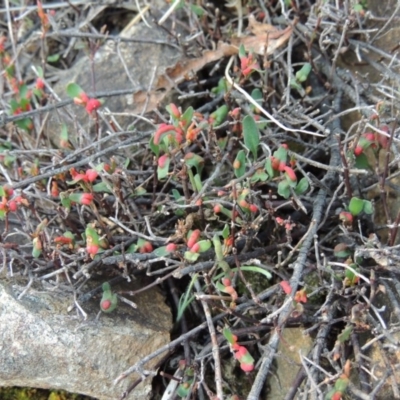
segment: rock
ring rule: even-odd
[[[285,328],[282,332],[282,339],[279,345],[276,360],[277,367],[275,371],[277,372],[269,376],[268,383],[269,388],[267,396],[268,400],[282,400],[288,392],[291,386],[302,365],[300,359],[300,352],[304,357],[308,354],[312,347],[313,341],[310,336],[303,336],[303,328]]]
[[[132,89],[131,93],[107,97],[102,112],[106,108],[112,113],[131,113],[132,116],[114,116],[124,130],[137,119],[136,114],[144,111],[146,101],[141,104],[134,103],[134,96],[135,92],[150,90],[157,78],[164,73],[167,68],[173,66],[183,55],[177,46],[162,44],[170,41],[163,29],[155,25],[150,28],[143,23],[139,23],[121,33],[121,37],[128,39],[136,39],[138,42],[119,42],[108,40],[96,53],[94,59],[94,80],[97,93],[104,92],[109,93],[119,90]],[[57,113],[51,112],[46,128],[47,136],[52,139],[59,137],[62,123],[67,124],[70,137],[76,140],[83,134],[87,138],[86,134],[94,124],[94,119],[89,117],[84,108],[73,104]],[[66,88],[69,83],[73,82],[78,84],[88,93],[93,92],[92,77],[92,64],[88,55],[84,55],[71,69],[62,73],[59,81],[54,88],[54,92],[62,99],[67,99]]]
[[[100,400],[116,400],[139,376],[131,375],[115,387],[112,381],[125,370],[147,355],[169,342],[169,331],[171,327],[171,314],[158,290],[154,290],[135,296],[134,300],[138,307],[136,310],[123,303],[119,304],[116,310],[109,314],[101,313],[99,320],[95,319],[99,309],[99,297],[81,305],[88,314],[88,319],[84,321],[74,313],[68,313],[67,309],[71,304],[72,294],[66,294],[66,290],[45,291],[31,288],[20,300],[16,299],[24,288],[14,283],[10,285],[0,284],[0,356],[2,363],[0,371],[0,386],[24,386],[48,389],[63,389],[67,391],[92,396]],[[136,387],[128,399],[149,399],[151,391],[151,381],[147,380]],[[146,368],[152,368],[157,360],[153,360]]]

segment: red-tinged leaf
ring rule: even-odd
[[[342,398],[342,393],[338,391],[336,392],[334,392],[331,397],[331,400],[341,400]]]
[[[90,98],[87,103],[85,108],[88,114],[90,114],[102,106],[102,102],[99,100],[94,98]]]
[[[287,281],[282,281],[281,280],[280,285],[284,292],[288,295],[290,295],[292,291],[292,289],[289,282]]]
[[[254,370],[254,364],[250,364],[242,363],[241,362],[240,367],[244,372],[250,372]]]
[[[199,229],[197,229],[188,234],[188,238],[187,245],[190,249],[197,241],[198,243],[199,237],[200,239],[201,232]]]
[[[340,392],[343,393],[345,392],[349,383],[349,379],[345,377],[338,379],[335,384],[335,389]]]
[[[181,112],[177,106],[173,103],[170,103],[170,104],[166,106],[166,109],[173,119],[177,120],[178,119],[181,117]]]
[[[66,92],[67,90],[67,95],[72,98],[79,97],[79,95],[83,92],[84,92],[82,88],[79,85],[75,83],[70,83],[67,85]]]
[[[305,303],[307,302],[307,294],[305,290],[306,289],[302,289],[302,290],[297,291],[295,295],[294,299],[296,302]]]
[[[166,155],[161,156],[158,161],[157,176],[159,180],[162,180],[168,176],[169,168],[169,167],[171,160],[169,156],[165,154]]]
[[[254,359],[245,347],[246,351],[239,359],[240,363],[249,364],[254,364]]]

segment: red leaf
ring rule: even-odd
[[[292,291],[292,289],[288,281],[282,281],[281,280],[280,285],[284,292],[288,295],[290,295]]]

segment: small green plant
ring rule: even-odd
[[[352,216],[357,216],[363,212],[366,214],[372,214],[373,212],[373,206],[371,202],[371,201],[358,198],[359,197],[352,197],[350,201],[348,208]]]
[[[301,84],[307,80],[310,73],[312,69],[312,67],[310,63],[305,63],[300,70],[296,72],[295,78],[290,81],[290,83],[291,87],[295,89],[300,90],[302,89]]]
[[[110,284],[108,282],[104,282],[102,286],[103,293],[102,296],[100,303],[100,307],[102,311],[106,313],[110,313],[116,309],[118,302],[118,298],[117,294],[113,293],[111,290]]]
[[[326,394],[325,399],[328,400],[340,400],[344,397],[343,396],[347,390],[347,388],[350,382],[350,375],[351,365],[349,360],[347,360],[345,366],[344,364],[343,372],[340,376],[336,381],[334,387]]]
[[[255,360],[248,351],[246,347],[238,344],[238,337],[232,333],[232,331],[228,328],[223,328],[223,334],[225,338],[228,342],[230,346],[231,350],[234,354],[235,358],[239,361],[241,369],[245,372],[250,372],[254,370],[254,364]]]
[[[75,104],[85,107],[86,112],[90,115],[95,115],[95,111],[103,105],[103,101],[93,98],[89,98],[85,92],[78,84],[74,83],[68,84],[66,89],[68,96],[72,98]]]
[[[244,78],[248,78],[253,72],[260,70],[260,67],[256,59],[254,54],[252,52],[248,52],[246,51],[244,46],[242,44],[239,48],[240,70],[241,74]]]

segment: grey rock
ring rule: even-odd
[[[98,299],[82,305],[89,317],[85,322],[75,314],[67,311],[73,297],[60,290],[53,292],[30,289],[21,300],[16,299],[23,288],[14,283],[7,285],[0,284],[0,356],[1,361],[0,376],[0,386],[17,386],[60,389],[92,396],[101,400],[113,400],[119,398],[123,392],[139,376],[131,375],[114,387],[112,382],[125,370],[158,348],[168,343],[171,326],[171,314],[158,290],[142,294],[134,299],[138,306],[136,310],[122,303],[110,314],[101,314],[99,320],[95,318],[99,308]],[[151,380],[146,380],[136,387],[128,399],[148,399],[151,391]],[[146,368],[150,369],[157,360],[153,360]]]

